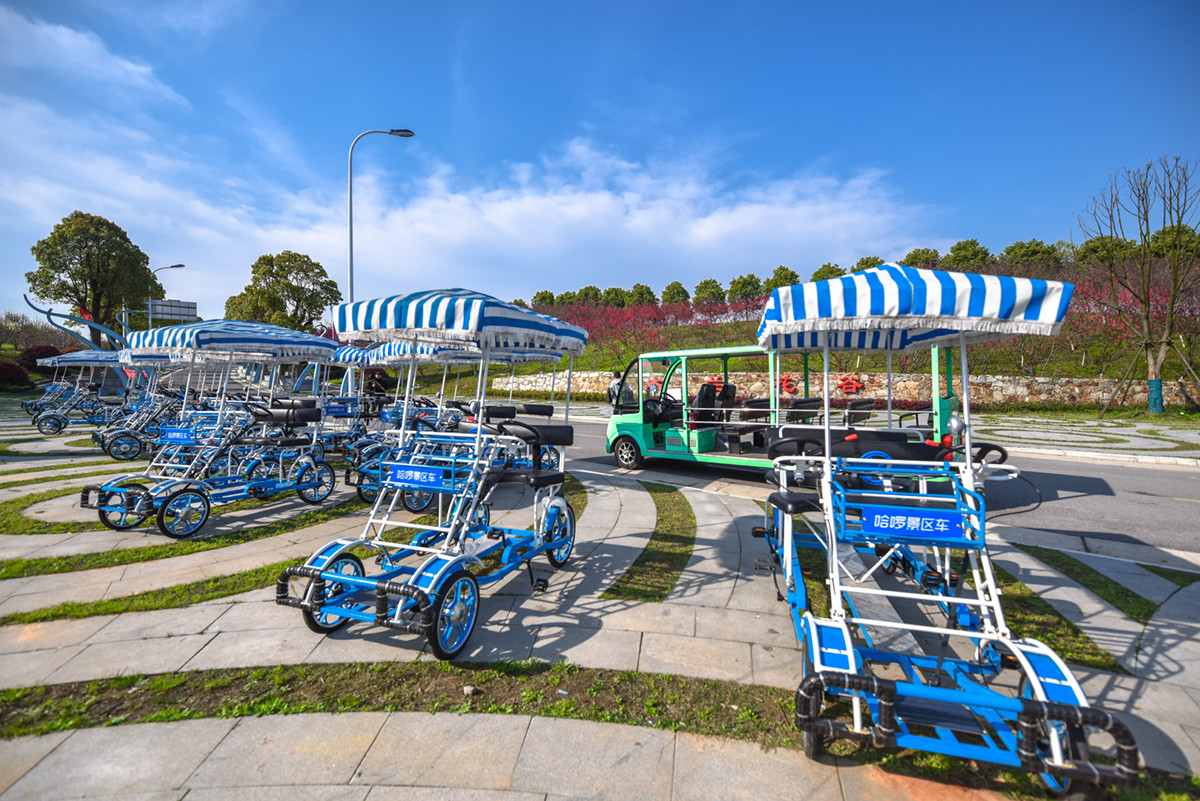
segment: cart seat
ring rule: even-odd
[[[532,488],[537,489],[563,483],[566,474],[561,471],[537,470],[529,470],[514,468],[508,468],[499,472],[496,477],[497,482],[523,482]]]
[[[795,492],[778,491],[771,494],[767,500],[768,505],[778,509],[788,515],[794,515],[812,511],[820,511],[820,507],[817,501],[811,494]]]
[[[518,409],[522,414],[534,416],[543,416],[548,418],[553,415],[554,409],[553,404],[523,403],[519,405]]]

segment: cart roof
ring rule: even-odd
[[[426,291],[342,304],[337,308],[337,329],[341,337],[447,345],[458,343],[470,344],[494,352],[542,352],[559,355],[582,352],[589,336],[585,329],[472,290],[453,288]]]
[[[324,360],[330,359],[339,345],[336,341],[306,333],[269,324],[223,319],[194,322],[132,333],[129,338],[129,350],[135,355],[146,353],[160,353],[180,355],[193,355],[201,352],[209,354],[232,354],[243,360],[278,359],[282,358]]]
[[[961,332],[969,343],[1025,334],[1057,334],[1073,294],[1073,285],[1064,282],[922,269],[888,263],[836,278],[775,289],[768,299],[758,331],[759,345],[769,350],[821,350],[828,334],[832,332],[831,350],[885,350],[906,351],[959,342]]]
[[[37,365],[45,367],[61,367],[76,366],[80,367],[93,366],[114,366],[118,364],[118,352],[92,349],[68,352],[55,356],[37,360]]]

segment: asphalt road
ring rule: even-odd
[[[1138,464],[1126,461],[1091,460],[1013,453],[1009,460],[1021,469],[1022,477],[1012,481],[988,483],[986,491],[990,521],[1092,539],[1142,544],[1188,552],[1200,552],[1200,469],[1167,465]],[[615,467],[611,454],[605,454],[605,424],[575,421],[576,439],[568,459],[584,469],[611,470]],[[756,472],[660,460],[648,463],[654,470],[691,478],[699,475],[717,476],[726,481],[760,485],[763,479]]]

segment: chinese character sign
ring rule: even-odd
[[[393,484],[433,488],[440,488],[444,481],[444,471],[440,468],[399,463],[393,463],[389,466],[389,481]]]
[[[960,513],[947,511],[902,509],[890,507],[864,507],[862,513],[862,529],[864,533],[887,537],[904,538],[930,538],[943,539],[952,538],[959,539],[963,537],[963,525]]]
[[[858,380],[855,376],[847,375],[841,378],[837,385],[839,390],[848,395],[857,394],[864,388],[864,384]]]

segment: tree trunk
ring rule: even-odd
[[[1145,350],[1147,359],[1149,391],[1148,412],[1154,414],[1161,414],[1164,410],[1164,404],[1161,373],[1162,368],[1169,351],[1169,341],[1159,342],[1157,349],[1152,347],[1151,343],[1147,343]]]

